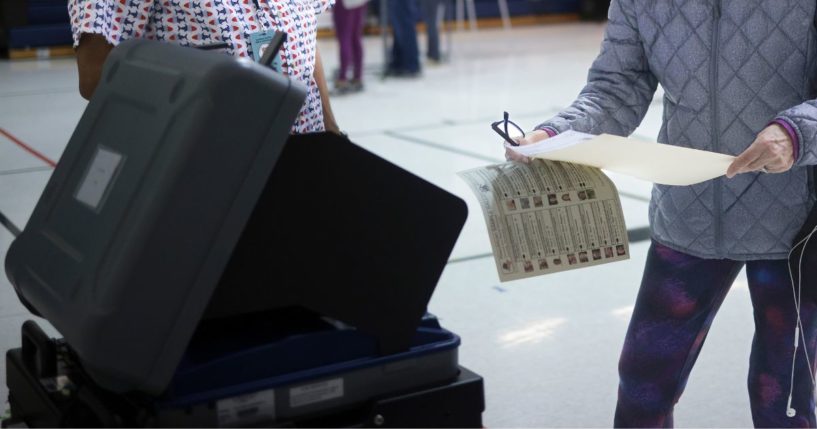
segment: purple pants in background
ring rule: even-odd
[[[648,254],[645,271],[625,340],[619,364],[620,381],[615,427],[672,427],[673,407],[680,397],[706,337],[713,319],[744,263],[730,260],[709,260],[690,256],[653,242]],[[751,350],[748,386],[753,422],[756,427],[815,427],[815,407],[812,382],[801,339],[795,366],[792,406],[798,413],[792,418],[786,416],[792,369],[792,357],[797,314],[786,260],[746,262],[749,290],[754,310],[755,332]],[[817,303],[810,299],[803,299],[801,309],[803,332],[813,371],[817,337]],[[724,362],[743,358],[735,355]],[[803,290],[817,286],[803,284]]]
[[[351,67],[353,70],[353,79],[358,80],[362,79],[363,57],[363,48],[362,41],[365,18],[367,7],[366,5],[351,9],[347,9],[344,5],[342,0],[337,0],[333,10],[333,17],[337,39],[339,43],[340,59],[340,66],[338,80],[344,81],[347,80],[347,70]]]

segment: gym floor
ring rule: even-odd
[[[380,80],[384,52],[379,37],[366,38],[367,69],[365,92],[331,99],[339,124],[355,143],[463,198],[469,204],[469,218],[429,306],[445,327],[461,335],[460,363],[485,377],[487,408],[483,417],[485,427],[610,427],[616,400],[618,356],[639,284],[648,242],[631,243],[632,260],[509,283],[498,282],[484,221],[475,198],[456,172],[505,160],[499,139],[488,126],[506,111],[524,128],[531,128],[571,102],[581,88],[602,36],[603,24],[567,23],[541,26],[454,33],[447,63],[425,66],[422,78]],[[58,160],[87,103],[78,94],[74,59],[0,62],[0,210],[19,226],[24,226],[52,171],[47,162],[22,149],[13,139],[26,144],[51,160]],[[745,382],[753,328],[751,306],[745,277],[741,276],[726,299],[675,413],[675,423],[682,427],[746,427],[752,425]],[[0,351],[20,346],[19,328],[24,320],[34,318],[20,305],[4,273],[0,277]],[[647,227],[647,205],[651,184],[611,173],[621,193],[629,230]],[[661,90],[637,135],[655,139],[661,123]],[[329,72],[337,67],[337,44],[331,40],[319,41],[325,66]],[[0,260],[4,259],[13,235],[0,227]],[[7,397],[6,383],[0,383],[0,396]],[[0,360],[0,371],[5,375],[5,362]]]

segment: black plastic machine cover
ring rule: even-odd
[[[70,141],[27,226],[9,250],[5,268],[22,301],[51,322],[77,353],[86,372],[101,386],[116,392],[141,391],[157,395],[166,389],[199,322],[284,307],[302,307],[346,323],[379,339],[382,354],[398,351],[410,343],[468,213],[464,201],[332,133],[287,136],[305,95],[303,89],[258,64],[241,62],[224,55],[141,40],[122,44],[112,52],[103,72],[102,81]]]
[[[222,54],[142,40],[124,42],[110,53],[97,88],[22,234],[13,243],[6,258],[6,272],[22,301],[53,324],[77,352],[87,372],[102,386],[115,391],[139,390],[158,394],[166,387],[207,304],[277,160],[306,94],[303,87],[265,67]]]

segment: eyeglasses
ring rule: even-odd
[[[504,139],[508,143],[513,146],[519,146],[519,145],[515,138],[521,138],[525,137],[525,132],[515,123],[509,120],[509,113],[504,111],[503,120],[495,122],[491,124],[492,129]],[[509,124],[513,127],[509,131]]]

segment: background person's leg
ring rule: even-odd
[[[394,43],[392,60],[390,66],[391,71],[399,73],[415,73],[419,71],[419,53],[417,41],[416,27],[416,11],[415,0],[394,0],[389,2],[388,9],[393,30]]]
[[[392,0],[387,2],[388,6],[387,9],[392,29],[393,38],[392,43],[391,57],[388,68],[390,72],[404,69],[403,51],[402,44],[405,31],[403,28],[404,20],[402,15],[403,11],[403,5],[406,0]]]
[[[790,277],[786,260],[751,262],[747,264],[747,273],[754,310],[755,334],[753,341],[748,382],[753,421],[756,427],[816,427],[813,387],[802,340],[799,344],[794,371],[794,391],[792,397],[792,407],[797,411],[794,418],[786,416],[788,397],[790,389],[796,318],[796,310]],[[799,334],[805,338],[813,373],[817,346],[817,304],[811,299],[806,298],[802,302],[800,314],[805,331]],[[803,291],[816,286],[803,284]]]
[[[437,61],[441,60],[439,40],[438,13],[442,4],[442,0],[420,0],[423,18],[426,27],[427,43],[427,58]]]
[[[351,44],[353,63],[353,79],[358,82],[362,80],[364,55],[363,44],[363,33],[367,8],[365,5],[352,11],[351,24],[352,31],[351,38]]]
[[[336,2],[332,12],[336,35],[339,45],[339,72],[337,78],[341,82],[346,81],[348,68],[352,65],[353,57],[352,36],[350,22],[354,10],[347,10],[341,1]]]
[[[728,260],[710,260],[698,258],[653,243],[649,250],[644,274],[624,343],[619,363],[620,384],[615,419],[615,427],[672,427],[672,409],[683,391],[689,374],[703,344],[712,321],[726,294],[742,267],[742,263]]]

